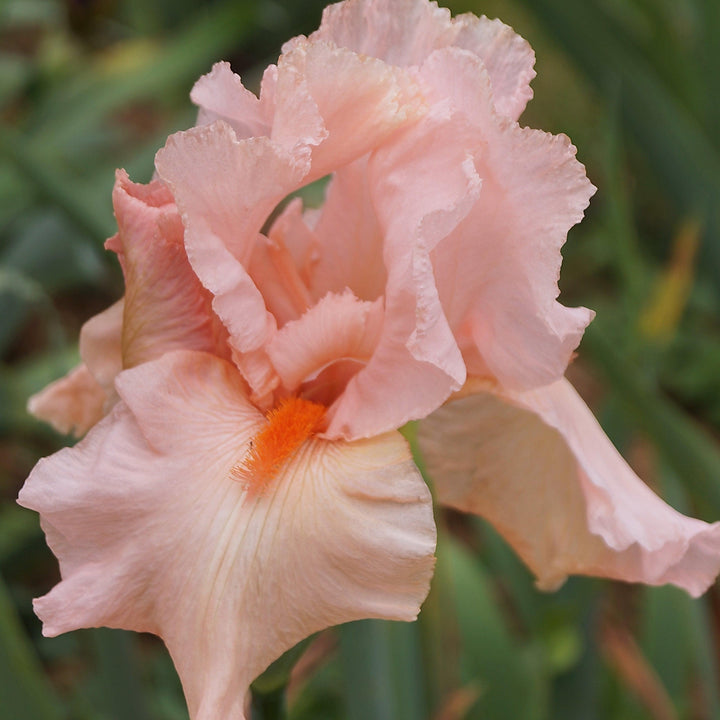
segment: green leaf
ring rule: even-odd
[[[0,576],[0,695],[1,703],[0,708],[2,717],[14,720],[61,720],[65,715],[52,688],[48,685],[31,643],[25,634],[3,579]]]
[[[0,508],[0,564],[30,541],[39,537],[41,533],[36,513],[32,512],[14,504],[9,504]]]
[[[677,202],[678,209],[685,215],[696,218],[707,228],[705,250],[716,272],[720,271],[720,244],[717,239],[720,232],[720,157],[713,140],[716,133],[709,127],[705,128],[678,97],[673,94],[651,59],[634,47],[623,26],[601,10],[599,4],[593,0],[521,0],[543,24],[550,34],[556,37],[595,85],[602,91],[619,97],[623,118],[632,130],[637,142],[643,149],[655,175],[664,183],[668,197]]]
[[[97,659],[95,683],[102,705],[107,713],[114,720],[150,720],[139,672],[137,668],[138,656],[135,646],[135,636],[127,631],[96,628],[88,632]]]
[[[462,687],[479,690],[479,698],[467,718],[491,718],[495,720],[538,719],[546,717],[548,699],[545,672],[540,663],[540,655],[529,645],[524,645],[513,635],[508,618],[504,615],[502,597],[496,594],[491,580],[474,556],[454,539],[446,538],[438,546],[438,566],[445,565],[445,570],[439,569],[446,595],[445,612],[453,614],[457,621]]]
[[[405,623],[375,620],[367,620],[347,624],[339,628],[340,640],[340,658],[343,668],[347,720],[396,720],[400,718],[408,720],[426,720],[427,715],[420,649],[419,629],[417,623]]]
[[[606,375],[620,402],[652,440],[658,450],[685,485],[692,490],[698,500],[711,506],[714,517],[720,515],[720,452],[717,446],[702,428],[694,422],[669,400],[664,398],[655,387],[649,384],[642,371],[631,365],[620,356],[604,335],[600,325],[597,321],[588,328],[583,344],[583,350],[589,352],[596,364]]]
[[[302,641],[286,652],[279,658],[272,663],[261,675],[252,682],[251,689],[254,694],[267,695],[274,693],[279,690],[284,690],[289,681],[292,670],[311,642],[315,639],[316,635],[312,635]]]

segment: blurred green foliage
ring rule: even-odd
[[[114,228],[110,199],[114,168],[125,167],[136,181],[150,180],[153,156],[170,132],[192,125],[195,116],[187,95],[193,81],[219,59],[229,59],[251,88],[287,38],[317,26],[322,2],[159,0],[0,0],[0,720],[180,720],[187,717],[178,680],[160,641],[108,630],[76,632],[53,640],[42,639],[30,602],[57,581],[56,563],[45,546],[35,515],[13,505],[18,488],[38,457],[54,452],[65,441],[25,414],[26,398],[76,363],[79,325],[122,293],[117,263],[101,247]],[[531,42],[537,54],[536,97],[523,117],[525,124],[571,135],[599,191],[583,224],[573,230],[565,252],[563,301],[599,310],[571,373],[616,443],[673,505],[711,520],[720,517],[720,323],[720,3],[713,0],[469,0],[449,3],[453,10],[501,17]],[[717,592],[695,602],[672,588],[649,589],[575,578],[556,594],[538,594],[527,571],[498,536],[481,522],[438,511],[441,534],[437,574],[419,623],[407,625],[368,621],[320,634],[298,664],[289,689],[291,719],[527,720],[703,720],[720,718]]]

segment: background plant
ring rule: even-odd
[[[35,515],[14,505],[17,490],[36,460],[68,442],[25,414],[25,398],[77,362],[77,333],[83,321],[118,298],[123,288],[115,258],[101,248],[114,229],[110,195],[115,167],[125,167],[138,182],[151,178],[153,156],[169,132],[192,125],[195,114],[187,96],[193,81],[219,58],[228,58],[250,87],[287,37],[316,28],[324,1],[87,0],[0,0],[0,720],[181,720],[187,716],[179,684],[162,645],[153,638],[106,630],[82,631],[51,640],[42,638],[29,601],[56,582],[56,562],[45,546]],[[598,190],[584,223],[573,230],[565,250],[563,301],[599,310],[570,373],[614,440],[643,476],[675,506],[709,520],[720,518],[720,323],[720,5],[714,0],[476,0],[448,3],[453,10],[498,16],[529,40],[537,54],[535,94],[522,122],[571,136]],[[439,516],[441,539],[437,574],[419,622],[411,625],[367,621],[320,634],[296,667],[289,691],[291,719],[451,720],[469,718],[702,720],[720,718],[717,591],[696,602],[673,588],[648,589],[575,577],[552,596],[536,592],[530,574],[487,525],[447,512]]]

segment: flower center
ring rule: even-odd
[[[317,431],[324,417],[326,408],[324,406],[299,397],[290,397],[281,401],[277,407],[269,411],[266,417],[268,423],[251,439],[249,449],[243,460],[232,468],[230,474],[232,478],[244,484],[250,494],[261,494],[286,462],[302,443]]]

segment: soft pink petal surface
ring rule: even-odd
[[[272,368],[256,354],[272,336],[277,322],[267,310],[263,297],[246,270],[263,224],[275,205],[296,186],[307,170],[307,162],[297,161],[282,151],[267,138],[237,139],[232,129],[222,121],[210,125],[174,135],[156,157],[156,169],[170,187],[183,217],[187,254],[193,269],[204,286],[213,296],[212,307],[227,328],[231,346],[238,354],[253,353],[256,358],[252,373],[244,375],[255,392],[262,395],[264,383],[260,381]]]
[[[306,181],[312,181],[361,156],[383,141],[396,129],[425,110],[417,88],[406,73],[372,57],[361,56],[352,51],[318,39],[313,42],[299,36],[286,44],[276,67],[272,66],[264,74],[260,100],[244,88],[239,77],[234,75],[226,63],[218,64],[196,84],[191,98],[200,106],[200,123],[206,124],[216,119],[226,120],[239,138],[268,137],[277,148],[298,158],[312,158]]]
[[[307,179],[314,180],[362,156],[388,138],[394,131],[422,114],[425,109],[420,91],[405,73],[378,60],[320,40],[313,42],[298,38],[286,44],[279,62],[275,112],[272,139],[288,149],[301,143],[312,147],[312,169]],[[304,137],[298,133],[299,121],[311,106],[316,108],[318,128],[313,136]]]
[[[244,87],[240,77],[232,71],[229,62],[219,62],[214,65],[211,72],[201,77],[194,86],[191,93],[191,99],[201,109],[197,125],[209,124],[217,120],[224,120],[231,124],[239,138],[269,135],[270,130],[268,110],[255,95]]]
[[[488,99],[489,82],[480,62],[471,53],[454,48],[435,52],[419,70],[437,100],[450,99],[456,111],[472,125],[474,134],[485,141],[481,149],[473,149],[473,163],[483,185],[478,199],[457,227],[434,249],[432,259],[439,295],[450,324],[467,360],[470,374],[490,374],[506,387],[524,390],[562,378],[569,359],[594,313],[583,308],[565,308],[557,302],[562,246],[571,227],[582,219],[584,210],[595,189],[587,179],[584,168],[575,158],[575,149],[566,138],[518,126],[495,113]],[[482,359],[470,361],[477,351]]]
[[[423,0],[349,0],[326,7],[320,27],[310,38],[328,40],[359,53],[379,58],[393,65],[406,66],[420,65],[435,50],[453,46],[465,49],[476,55],[486,68],[492,84],[492,92],[496,111],[516,120],[533,94],[529,84],[534,76],[534,54],[529,44],[509,27],[497,20],[466,14],[451,18],[449,10],[438,7],[436,3]]]
[[[405,441],[396,433],[353,443],[307,440],[272,482],[265,494],[251,498],[228,474],[246,453],[250,439],[263,423],[262,416],[248,403],[235,367],[203,353],[176,352],[124,372],[117,380],[123,402],[79,444],[40,462],[21,493],[19,502],[40,512],[49,543],[60,560],[63,582],[35,604],[46,634],[53,635],[79,627],[106,625],[158,633],[164,638],[179,671],[193,720],[242,717],[247,686],[274,658],[312,632],[336,623],[367,617],[413,620],[426,594],[434,562],[435,534],[430,496],[411,459]]]
[[[324,203],[315,215],[313,228],[314,256],[309,275],[308,285],[313,296],[318,299],[328,292],[342,292],[347,287],[358,297],[364,300],[374,300],[384,294],[387,276],[383,255],[383,237],[371,196],[371,190],[367,174],[367,159],[363,158],[340,168],[334,172],[327,189]]]
[[[351,379],[343,396],[332,409],[329,432],[345,437],[369,436],[426,415],[440,404],[465,381],[465,366],[436,289],[431,254],[435,245],[458,225],[471,209],[480,192],[481,182],[474,170],[471,155],[473,143],[464,132],[468,127],[450,122],[444,107],[430,112],[427,117],[377,150],[370,158],[368,176],[372,204],[383,239],[383,262],[387,277],[385,292],[385,325],[375,353],[365,368]],[[458,135],[467,140],[458,142]]]
[[[47,421],[59,432],[82,436],[107,413],[117,399],[114,386],[115,377],[122,369],[122,359],[121,340],[124,304],[123,299],[87,321],[82,327],[80,335],[80,354],[83,362],[62,378],[52,383],[31,398],[28,403],[28,411],[40,419]]]
[[[63,377],[52,383],[28,400],[28,411],[36,417],[49,423],[59,432],[65,434],[72,433],[78,437],[83,435],[104,416],[107,397],[106,392],[89,371],[85,364],[80,364]]]
[[[184,246],[183,227],[172,196],[167,187],[157,180],[143,186],[132,182],[121,169],[118,173],[112,198],[118,225],[118,233],[105,244],[107,248],[117,253],[123,269],[126,287],[122,331],[122,347],[123,367],[129,368],[174,349],[189,349],[211,352],[223,356],[227,354],[226,333],[211,309],[211,295],[204,289],[189,264]]]
[[[79,346],[80,354],[92,375],[103,388],[109,397],[114,396],[114,379],[122,369],[122,328],[124,313],[124,300],[121,299],[105,310],[87,321],[83,326],[80,333]]]
[[[337,362],[354,363],[356,371],[368,362],[374,351],[381,334],[383,321],[383,305],[381,300],[372,302],[358,300],[349,290],[341,295],[329,293],[300,318],[285,325],[277,334],[268,347],[268,354],[286,390],[294,393],[304,382],[309,384],[303,395],[317,401],[326,401],[326,389],[321,381],[318,388],[318,375]]]
[[[418,437],[429,474],[435,484],[440,502],[484,516],[499,530],[535,573],[542,588],[555,588],[569,574],[591,574],[655,585],[673,583],[697,597],[709,587],[720,569],[720,522],[711,525],[681,515],[658,498],[633,472],[617,452],[575,390],[565,379],[552,385],[524,393],[504,394],[489,387],[444,406],[421,423]]]

